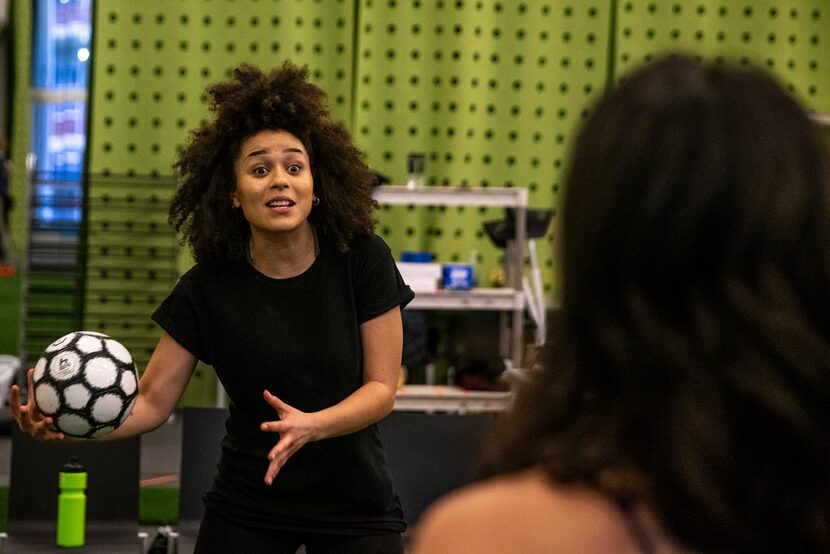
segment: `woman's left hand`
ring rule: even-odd
[[[264,478],[265,483],[270,486],[282,467],[292,455],[309,442],[317,439],[317,430],[314,415],[299,410],[283,402],[278,398],[265,389],[263,394],[266,402],[274,408],[280,420],[261,423],[261,430],[265,432],[275,432],[280,434],[280,438],[276,444],[270,451],[268,455],[269,465]]]

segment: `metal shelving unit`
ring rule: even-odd
[[[425,310],[471,310],[494,311],[505,311],[522,310],[524,306],[524,299],[522,293],[509,288],[477,288],[470,291],[438,290],[434,292],[418,292],[410,305],[414,308]]]
[[[819,125],[823,126],[830,127],[830,114],[820,113],[813,113],[815,112],[807,114],[811,119]]]
[[[508,392],[482,391],[471,391],[452,386],[412,385],[408,384],[398,389],[394,406],[394,411],[409,411],[433,413],[454,413],[458,414],[496,412],[505,411],[512,399],[512,394]]]
[[[516,232],[512,247],[508,247],[505,253],[505,271],[507,288],[476,288],[469,291],[454,291],[440,290],[430,293],[418,293],[410,306],[415,309],[432,310],[475,310],[498,311],[502,313],[501,336],[501,347],[504,354],[510,357],[515,367],[520,367],[523,353],[523,333],[524,299],[522,288],[523,258],[522,249],[526,239],[526,225],[528,201],[528,190],[521,188],[505,188],[409,187],[385,185],[375,188],[374,198],[381,205],[417,205],[491,207],[513,208],[515,212]],[[508,313],[510,317],[509,327],[505,317]]]

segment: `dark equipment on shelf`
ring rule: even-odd
[[[555,211],[544,209],[527,209],[526,214],[525,235],[530,264],[530,277],[520,276],[523,287],[527,310],[536,327],[534,341],[537,346],[544,344],[546,332],[546,319],[547,305],[543,288],[535,239],[545,236]],[[516,234],[516,217],[513,209],[506,208],[506,214],[504,219],[484,223],[484,228],[488,236],[497,247],[504,249],[506,257],[518,256],[522,260],[525,250],[525,244],[516,244],[514,238]],[[515,276],[506,275],[506,279],[509,283]]]
[[[511,208],[505,208],[505,218],[498,220],[489,221],[483,223],[484,228],[488,236],[498,248],[505,248],[507,240],[512,239],[515,235],[515,211]],[[553,210],[543,209],[527,209],[526,238],[529,239],[540,238],[546,234],[551,220],[554,214]]]

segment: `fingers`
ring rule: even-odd
[[[311,436],[308,431],[307,415],[282,401],[267,390],[263,390],[263,398],[277,413],[279,420],[260,423],[260,429],[265,432],[275,432],[280,434],[280,438],[276,444],[269,452],[267,456],[269,463],[264,479],[265,483],[270,486],[278,473],[291,456],[309,440]]]
[[[50,417],[34,417],[31,412],[28,406],[20,406],[20,415],[17,419],[18,425],[23,432],[39,440],[62,439],[64,434],[53,430],[53,419]]]
[[[281,469],[292,455],[295,453],[298,447],[294,446],[290,446],[286,448],[280,449],[280,444],[279,442],[269,454],[269,465],[264,478],[265,483],[269,486],[271,486],[275,478]],[[277,450],[277,454],[273,453]]]
[[[30,435],[39,440],[60,440],[64,439],[64,434],[53,429],[53,419],[50,417],[45,417],[34,423],[28,432]]]
[[[260,427],[262,431],[267,432],[274,432],[281,433],[288,430],[289,428],[285,422],[281,421],[271,421],[269,422],[263,422]]]
[[[283,459],[272,458],[271,454],[269,454],[269,464],[264,477],[264,481],[268,486],[272,485],[274,479],[279,472],[281,468],[284,463]]]
[[[20,390],[17,384],[12,385],[10,393],[9,401],[10,411],[16,420],[20,411]]]
[[[280,415],[290,410],[290,406],[289,406],[283,402],[277,397],[272,394],[267,390],[263,390],[263,396],[267,403],[273,407]]]
[[[21,394],[21,389],[17,384],[11,385],[9,400],[9,406],[13,416],[19,422],[20,416],[28,416],[31,412],[31,406],[33,402],[33,394],[29,394],[29,399],[26,404],[22,405],[20,400]],[[31,387],[31,379],[29,379],[30,386],[29,391],[33,390]]]
[[[275,477],[279,472],[281,465],[274,461],[270,462],[264,478],[265,485],[271,486]]]
[[[34,370],[30,368],[27,372],[28,389],[29,393],[26,404],[21,405],[20,400],[21,391],[19,386],[12,385],[9,403],[11,411],[21,431],[39,440],[48,440],[63,439],[65,435],[53,428],[53,419],[49,417],[43,417],[39,411],[34,396],[33,374]]]
[[[269,452],[267,457],[269,461],[274,461],[284,457],[283,454],[291,449],[292,443],[294,442],[289,439],[284,438],[277,443]]]
[[[280,420],[284,420],[291,412],[295,411],[292,407],[282,401],[267,390],[263,390],[263,397],[270,406],[275,409]],[[273,421],[269,422],[265,422],[261,424],[261,430],[268,432],[281,432],[289,429],[280,421]]]
[[[52,426],[52,418],[45,418],[43,421],[43,426],[40,430],[40,435],[38,438],[42,440],[63,440],[65,437],[63,433],[55,430]]]
[[[28,393],[29,391],[27,402],[28,404],[35,405],[33,376],[34,368],[30,368],[27,372]]]
[[[34,387],[33,378],[34,369],[30,368],[27,372],[27,381],[28,385],[27,392],[28,390],[27,399],[27,406],[31,414],[38,414],[37,406],[34,393],[35,389]]]
[[[34,421],[39,421],[43,419],[37,407],[34,390],[33,377],[34,369],[30,368],[27,372],[28,392],[27,396],[26,411]]]

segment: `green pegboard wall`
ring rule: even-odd
[[[705,57],[755,65],[769,70],[810,109],[822,113],[830,113],[830,3],[825,0],[769,0],[739,1],[692,0],[668,2],[620,0],[618,4],[616,34],[616,74],[621,75],[629,69],[667,50],[681,50]]]
[[[375,168],[397,184],[405,183],[407,152],[425,152],[428,185],[458,187],[523,187],[529,190],[531,208],[557,207],[568,145],[590,101],[606,86],[610,5],[607,1],[431,1],[361,0],[359,9],[354,134]],[[501,265],[501,253],[483,233],[481,222],[503,218],[502,208],[385,207],[379,214],[379,230],[397,255],[401,250],[427,250],[436,253],[438,262],[469,261],[475,251],[480,285],[486,286],[490,270]],[[550,245],[544,239],[538,247],[547,290],[552,289],[554,272]]]
[[[315,81],[328,91],[334,116],[348,125],[373,167],[403,185],[407,152],[426,152],[428,181],[431,186],[526,187],[532,208],[557,207],[570,143],[587,108],[605,86],[609,73],[617,76],[664,50],[686,50],[708,57],[721,56],[771,68],[812,110],[830,113],[830,26],[827,0],[734,2],[708,0],[667,2],[623,0],[522,1],[468,0],[147,0],[131,3],[115,0],[96,1],[88,169],[94,173],[168,175],[177,148],[207,112],[201,94],[206,84],[225,78],[230,68],[243,61],[271,68],[287,58],[310,65]],[[482,233],[481,222],[503,217],[501,209],[396,207],[378,211],[379,228],[396,253],[409,248],[436,251],[439,261],[467,260],[476,251],[479,278],[501,264],[500,253]],[[132,205],[126,197],[130,185],[92,182],[90,224],[108,221],[154,222],[163,230],[172,183],[160,178],[155,187],[132,186]],[[131,309],[116,309],[109,295],[104,302],[88,293],[87,310],[119,325],[119,312],[152,311],[140,267],[122,282]],[[90,243],[89,291],[104,290],[129,262],[119,253],[123,244]],[[156,256],[164,258],[170,236],[131,234],[132,248],[156,248]],[[544,240],[539,246],[547,289],[556,288],[551,248]],[[115,210],[100,201],[106,195],[126,206]],[[168,258],[163,262],[165,271],[176,264]]]
[[[244,61],[266,69],[280,65],[286,59],[309,65],[314,81],[328,92],[332,112],[336,119],[349,122],[352,85],[353,3],[342,0],[286,0],[280,1],[236,0],[217,1],[199,0],[144,0],[130,3],[119,0],[100,0],[95,3],[89,166],[91,172],[170,174],[177,147],[186,141],[188,131],[197,126],[208,113],[202,96],[205,85],[227,78],[231,69]]]

